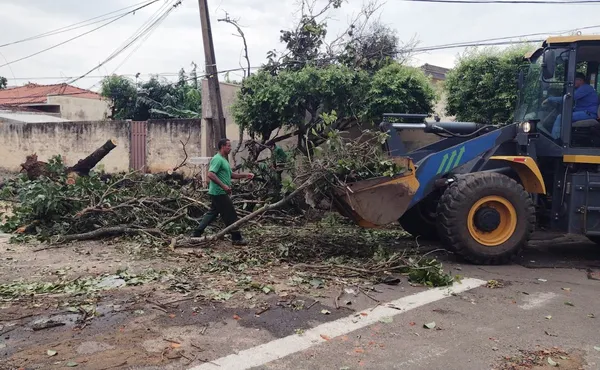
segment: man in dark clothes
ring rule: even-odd
[[[575,88],[574,97],[574,105],[572,115],[572,122],[598,118],[598,111],[599,99],[597,93],[593,87],[585,82],[585,74],[578,72],[576,75],[574,83]],[[561,128],[562,116],[560,113],[555,120],[551,135],[557,140],[561,135]],[[563,99],[562,95],[557,97],[551,97],[545,100],[543,104],[550,102],[557,104],[561,104]]]
[[[211,209],[206,213],[197,229],[192,234],[193,237],[200,237],[203,233],[207,226],[215,220],[220,213],[227,227],[237,221],[237,214],[229,194],[231,194],[231,183],[232,179],[253,179],[255,174],[249,173],[233,173],[227,157],[231,150],[231,142],[227,139],[221,139],[218,144],[218,152],[210,161],[208,176],[210,180],[208,193],[211,199]],[[233,245],[248,245],[238,230],[231,231]]]

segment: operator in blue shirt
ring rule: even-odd
[[[594,88],[590,85],[585,83],[585,74],[578,72],[575,78],[574,106],[572,116],[572,122],[598,118],[598,112],[599,98]],[[557,140],[561,134],[561,122],[562,116],[560,113],[555,120],[552,131],[552,137]],[[562,96],[558,97],[550,97],[543,102],[545,105],[548,101],[555,103],[562,103]]]

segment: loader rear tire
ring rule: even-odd
[[[433,241],[437,241],[440,239],[436,228],[437,220],[437,206],[441,194],[435,192],[408,210],[399,220],[401,227],[407,232],[416,238],[417,237],[423,240]]]
[[[512,259],[527,243],[534,228],[535,222],[535,210],[529,194],[514,180],[504,175],[497,173],[475,173],[461,176],[445,190],[438,205],[438,232],[442,241],[459,255],[469,262],[477,264],[502,264],[509,263]]]

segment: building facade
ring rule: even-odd
[[[50,114],[57,115],[66,120],[84,120],[89,121],[106,119],[110,113],[110,103],[99,94],[88,90],[78,88],[67,84],[46,85],[30,84],[24,86],[8,88],[0,91],[0,106],[7,107],[17,107]]]

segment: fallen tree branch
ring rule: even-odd
[[[254,212],[240,219],[222,230],[218,233],[207,237],[197,238],[191,238],[190,242],[183,245],[190,245],[190,246],[202,244],[214,241],[220,239],[228,233],[251,220],[268,211],[279,208],[291,201],[293,198],[305,189],[315,184],[319,179],[315,177],[311,177],[286,197],[275,203],[266,205]]]
[[[65,242],[79,240],[77,241],[95,239],[100,237],[111,236],[123,235],[128,234],[135,234],[146,233],[158,235],[164,235],[161,231],[157,229],[139,229],[127,227],[105,227],[107,228],[102,228],[92,231],[84,233],[78,234],[60,236],[59,242]]]

